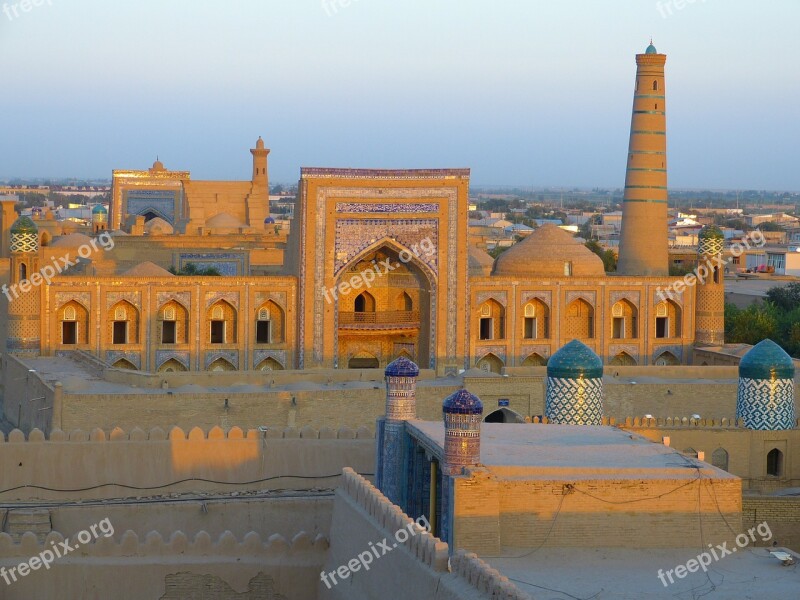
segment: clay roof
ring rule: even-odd
[[[151,262],[147,261],[139,264],[121,274],[127,277],[154,277],[175,276],[167,270]]]
[[[468,262],[470,274],[479,275],[489,275],[494,264],[494,259],[486,252],[482,249],[475,246],[471,246],[468,251]]]
[[[525,239],[519,242],[500,255],[495,262],[493,275],[536,277],[565,277],[565,262],[572,262],[572,277],[605,277],[605,272],[602,260],[587,248],[570,233],[552,224],[545,224],[537,229]]]
[[[57,237],[50,244],[51,247],[77,247],[91,243],[91,238],[81,233],[73,233],[66,235]]]
[[[236,229],[245,226],[234,217],[227,213],[218,213],[206,221],[205,225],[210,228],[229,229]]]

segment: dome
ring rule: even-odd
[[[98,204],[93,207],[92,212],[93,215],[107,214],[108,212],[106,208],[101,204]]]
[[[227,213],[218,213],[206,221],[205,226],[212,229],[237,229],[245,226],[234,217]]]
[[[50,245],[52,247],[57,247],[76,248],[85,245],[91,244],[91,238],[81,233],[71,233],[66,235],[60,236],[54,239]]]
[[[273,224],[275,223],[275,219],[270,216],[269,216],[264,219],[264,224]]]
[[[470,414],[474,415],[483,413],[483,405],[479,398],[462,388],[445,399],[443,403],[443,413],[454,414]]]
[[[123,276],[128,277],[166,277],[164,276],[174,277],[174,275],[165,269],[154,263],[147,261],[141,263],[122,273]]]
[[[259,136],[259,137],[256,144],[256,149],[264,149],[265,147],[264,141],[263,140],[261,136]]]
[[[741,360],[739,366],[739,377],[750,379],[792,379],[795,374],[795,368],[793,360],[781,347],[771,340],[766,339],[753,347]]]
[[[647,54],[657,54],[658,52],[651,40],[650,44],[647,48],[645,52]]]
[[[403,356],[401,356],[392,362],[385,368],[385,377],[417,377],[419,374],[419,368],[414,362]]]
[[[494,260],[487,252],[480,248],[475,246],[470,246],[468,253],[468,262],[469,270],[471,275],[481,276],[490,275],[494,264]]]
[[[12,225],[10,231],[11,234],[25,234],[38,233],[38,228],[31,218],[27,216],[20,216]]]
[[[568,276],[565,263],[571,263],[571,277],[606,277],[603,261],[568,232],[553,224],[545,224],[500,255],[494,263],[493,275],[500,276],[535,277],[561,277]]]
[[[165,170],[164,164],[159,160],[157,159],[153,164],[152,168],[150,169],[153,171],[161,171]]]
[[[175,233],[172,225],[161,217],[154,217],[145,223],[144,227],[144,231],[151,235],[167,235]]]
[[[547,376],[552,378],[573,379],[583,378],[588,379],[603,378],[603,363],[599,356],[587,346],[578,340],[572,340],[555,353],[549,360],[547,366]]]
[[[703,227],[698,235],[698,240],[725,240],[724,235],[722,231],[718,226],[714,225],[707,225]]]

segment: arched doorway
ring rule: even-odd
[[[537,353],[532,353],[523,361],[522,366],[546,366],[548,361],[543,357]]]
[[[485,371],[495,373],[500,373],[504,365],[503,361],[498,357],[492,353],[489,353],[476,362],[476,367]]]
[[[680,362],[676,356],[670,352],[666,351],[659,355],[655,361],[654,364],[658,366],[676,366],[680,365]]]
[[[496,410],[490,413],[484,418],[484,422],[489,423],[524,423],[525,419],[517,413],[507,408],[503,407]]]
[[[637,363],[635,359],[625,352],[623,351],[618,354],[610,361],[609,365],[620,366],[636,366]]]
[[[431,367],[431,297],[435,279],[429,268],[401,246],[392,240],[385,239],[358,255],[339,272],[336,286],[339,291],[335,299],[338,324],[335,332],[337,365],[341,368],[379,368],[383,359],[388,362],[402,353],[423,368]],[[365,351],[369,356],[360,356]],[[342,287],[350,292],[343,293]]]

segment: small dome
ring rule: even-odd
[[[270,216],[269,216],[264,219],[264,224],[273,224],[275,223],[275,219]]]
[[[153,164],[152,169],[150,170],[157,171],[161,171],[165,170],[164,164],[159,160],[157,159]]]
[[[723,242],[725,238],[722,231],[718,226],[714,225],[707,225],[703,227],[698,235],[698,240],[723,240]]]
[[[795,374],[795,368],[793,360],[781,347],[771,340],[765,339],[753,347],[741,360],[739,366],[739,377],[750,379],[792,379]]]
[[[385,368],[385,377],[417,377],[419,374],[419,368],[414,362],[403,356],[401,356],[392,362]]]
[[[38,233],[38,228],[31,218],[27,216],[20,216],[12,225],[10,231],[11,234],[23,234]]]
[[[69,234],[57,237],[51,242],[50,246],[54,247],[77,248],[81,246],[91,244],[91,238],[81,233],[69,233]]]
[[[545,224],[537,229],[526,238],[501,254],[494,263],[493,275],[523,277],[563,277],[567,276],[565,263],[570,263],[571,277],[606,277],[603,261],[570,233],[553,224]]]
[[[264,149],[265,147],[264,141],[263,140],[261,136],[259,136],[259,137],[256,144],[256,149]]]
[[[480,399],[466,390],[462,388],[445,399],[443,403],[443,413],[454,414],[483,414],[483,406]]]
[[[149,261],[147,261],[139,264],[122,273],[123,276],[128,277],[174,277],[174,274],[158,265]]]
[[[107,209],[101,204],[98,204],[93,207],[92,212],[93,215],[106,214],[108,213]]]
[[[555,353],[549,360],[547,366],[547,376],[552,378],[571,379],[585,378],[590,379],[603,378],[603,363],[599,356],[587,346],[578,340],[572,340]]]
[[[657,54],[658,52],[651,40],[650,44],[647,48],[645,52],[647,54]]]
[[[206,220],[205,226],[212,229],[237,229],[245,226],[240,221],[231,215],[223,212],[224,213],[219,213]]]

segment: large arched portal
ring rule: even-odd
[[[408,357],[425,369],[430,363],[432,278],[421,263],[409,252],[387,240],[383,243],[359,255],[340,272],[337,282],[337,297],[338,325],[336,333],[336,351],[339,368],[354,367],[350,358],[367,348],[382,367],[401,355]]]

